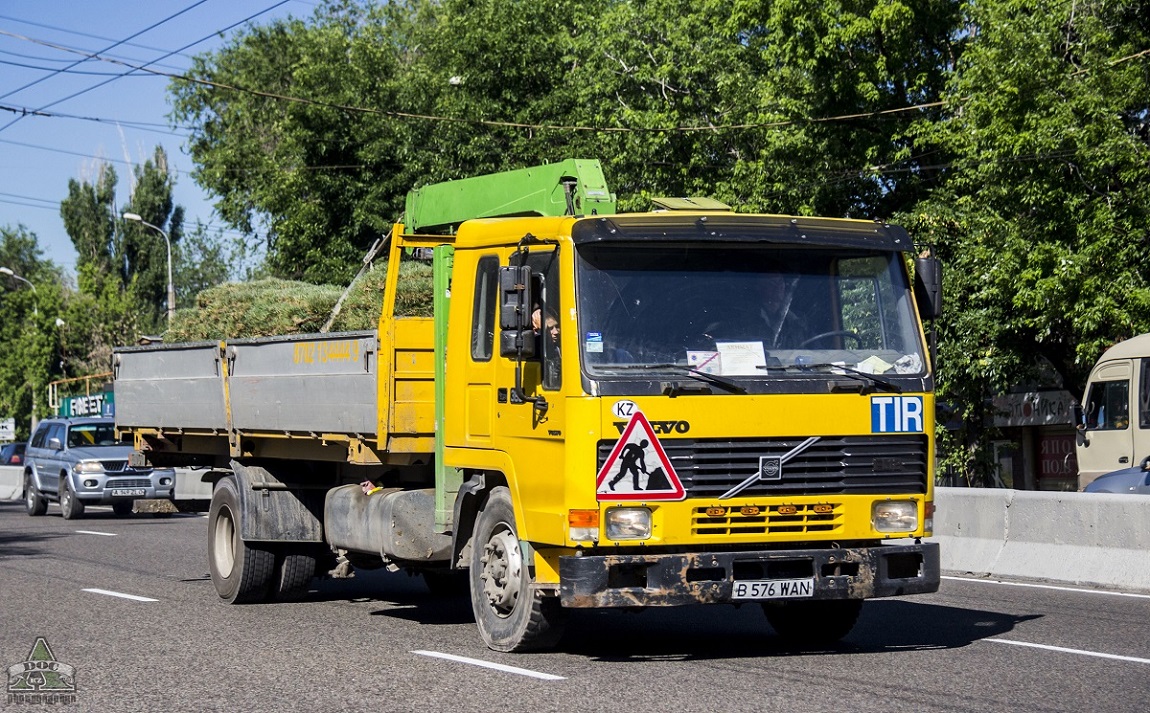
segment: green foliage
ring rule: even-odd
[[[920,239],[935,241],[947,267],[948,316],[941,326],[941,397],[961,405],[966,415],[961,458],[983,459],[990,433],[982,431],[984,397],[1021,385],[1059,385],[1043,374],[1053,371],[1072,393],[1081,393],[1086,373],[1104,348],[1115,342],[1150,330],[1150,253],[1145,249],[1150,235],[1150,134],[1147,130],[1150,77],[1145,60],[1129,60],[1150,45],[1150,10],[1138,3],[1056,3],[1015,0],[973,6],[973,38],[951,81],[947,99],[953,107],[945,120],[921,127],[923,138],[954,158],[943,186],[915,207],[906,221]]]
[[[56,266],[45,260],[33,234],[21,226],[16,228],[0,227],[0,266],[7,267],[24,280],[0,274],[0,313],[5,317],[0,322],[0,343],[5,357],[0,360],[0,417],[16,417],[18,437],[28,434],[34,404],[40,413],[44,413],[46,386],[59,362],[58,330],[55,320],[64,296],[61,274]]]
[[[169,169],[166,155],[162,147],[156,147],[152,157],[134,168],[134,183],[129,202],[119,213],[135,213],[156,229],[136,221],[120,220],[117,262],[124,286],[134,281],[134,290],[145,313],[144,322],[149,329],[160,329],[167,311],[168,258],[169,242],[173,263],[178,259],[183,231],[183,208],[174,204],[172,197],[174,179]]]

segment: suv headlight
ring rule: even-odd
[[[88,474],[104,473],[104,468],[100,461],[92,460],[86,460],[78,462],[74,468],[75,473]]]
[[[639,507],[619,507],[608,509],[605,514],[605,533],[608,540],[618,541],[623,540],[643,540],[651,538],[652,526],[652,514],[650,509]]]
[[[918,529],[918,512],[917,503],[913,501],[875,501],[872,507],[872,521],[876,531],[894,533],[892,532],[907,533]]]

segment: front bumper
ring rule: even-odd
[[[175,491],[175,476],[174,471],[157,470],[147,475],[136,475],[127,477],[104,474],[74,474],[76,496],[86,504],[107,504],[148,499],[172,499]]]
[[[599,608],[647,606],[675,606],[703,603],[731,603],[734,581],[813,578],[813,599],[862,599],[934,592],[938,590],[940,579],[939,552],[937,542],[906,545],[881,545],[853,548],[779,550],[707,553],[633,554],[561,557],[559,563],[561,604],[568,608]]]

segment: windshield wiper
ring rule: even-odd
[[[624,364],[600,365],[601,368],[606,368],[624,370],[648,370],[652,371],[665,370],[679,371],[699,380],[714,384],[734,393],[746,394],[747,390],[735,381],[702,371],[693,367],[681,364],[669,363],[658,363],[654,364]]]
[[[903,389],[898,385],[877,375],[852,368],[841,364],[823,363],[799,364],[783,366],[779,365],[760,365],[756,368],[767,370],[780,370],[784,371],[790,369],[808,370],[819,369],[841,370],[843,376],[862,382],[873,389],[895,393],[902,393]],[[864,388],[859,391],[864,394],[871,392]]]

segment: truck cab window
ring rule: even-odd
[[[1119,430],[1127,428],[1129,424],[1129,380],[1098,382],[1092,385],[1087,401],[1086,424],[1088,430]]]
[[[489,361],[493,354],[498,283],[498,270],[499,264],[497,256],[485,256],[479,260],[476,275],[474,308],[472,319],[471,354],[474,361]]]
[[[536,303],[533,307],[532,319],[538,342],[536,353],[542,364],[542,384],[545,389],[554,390],[561,387],[561,362],[559,318],[560,313],[560,294],[558,279],[558,250],[537,250],[528,253],[527,263],[531,268],[533,278]],[[517,264],[518,256],[513,256],[511,263]]]

